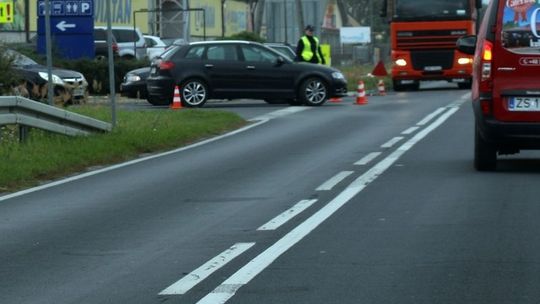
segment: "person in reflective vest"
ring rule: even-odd
[[[325,60],[320,47],[319,39],[313,35],[314,29],[313,25],[307,25],[304,30],[305,30],[305,35],[300,38],[297,45],[296,54],[296,60],[301,61],[313,63],[325,64]]]

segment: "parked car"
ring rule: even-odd
[[[48,90],[48,70],[46,66],[39,64],[30,58],[14,50],[9,49],[0,56],[8,56],[13,59],[12,67],[22,81],[17,85],[13,86],[12,90],[14,94],[37,100],[42,100],[46,99]],[[88,84],[83,74],[76,71],[58,68],[52,68],[52,79],[54,86],[54,103],[60,105],[66,105],[86,102],[88,94]]]
[[[123,81],[120,85],[120,95],[132,98],[137,98],[146,99],[147,95],[146,80],[150,72],[150,67],[144,67],[136,69],[130,71],[124,76]]]
[[[466,36],[459,39],[457,43],[458,49],[465,53],[474,54],[474,65],[472,91],[472,101],[475,117],[474,164],[478,171],[496,170],[498,155],[519,153],[522,149],[540,149],[540,88],[538,77],[540,70],[540,39],[537,32],[539,24],[531,17],[530,25],[521,29],[522,24],[514,22],[514,5],[504,0],[490,0],[477,36]],[[519,15],[528,16],[535,16],[540,8],[540,4],[534,1],[520,8],[525,10]]]
[[[120,57],[130,59],[134,58],[141,59],[146,58],[146,42],[142,33],[138,28],[134,28],[129,26],[112,26],[111,30],[116,40],[118,47],[118,53]],[[98,29],[107,30],[107,26],[94,26],[94,29]]]
[[[107,36],[107,30],[100,28],[94,28],[94,36],[95,54],[96,58],[108,57],[109,47]],[[111,36],[112,42],[112,46],[113,57],[118,56],[119,54],[119,50],[118,45],[113,33]]]
[[[282,43],[263,43],[267,46],[275,50],[288,57],[289,59],[294,61],[296,56],[295,50],[288,44]]]
[[[208,99],[218,98],[223,99],[248,98],[263,99],[268,101],[286,99],[290,104],[295,105],[303,104],[311,106],[319,106],[325,103],[329,98],[346,96],[347,91],[345,78],[339,70],[321,65],[293,61],[287,58],[280,53],[260,43],[245,41],[203,41],[170,48],[157,60],[152,64],[150,74],[147,79],[148,101],[153,104],[167,105],[171,103],[175,86],[179,86],[183,105],[189,107],[202,107]]]
[[[167,44],[163,41],[162,41],[160,37],[148,35],[144,35],[144,36],[146,43],[146,55],[149,60],[152,60],[159,56],[160,54],[164,52],[167,46]]]

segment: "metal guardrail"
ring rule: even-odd
[[[48,131],[71,136],[88,135],[94,132],[108,132],[112,130],[112,124],[55,107],[19,96],[0,96],[0,126],[7,125],[21,125],[20,140],[24,142],[27,131],[27,127],[39,128]]]

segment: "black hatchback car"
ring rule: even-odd
[[[347,83],[345,78],[339,70],[321,65],[296,62],[284,57],[281,53],[259,43],[244,41],[206,41],[171,47],[157,60],[152,64],[150,74],[147,80],[148,101],[155,105],[166,105],[172,102],[175,85],[179,87],[183,105],[189,107],[202,107],[208,99],[231,99],[242,98],[263,99],[270,103],[276,100],[286,100],[292,105],[298,105],[319,106],[325,103],[329,98],[346,96],[347,90]]]

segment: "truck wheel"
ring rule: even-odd
[[[493,171],[496,169],[497,161],[497,151],[496,146],[486,141],[482,136],[479,131],[478,126],[476,126],[475,129],[474,155],[474,165],[477,171]]]

